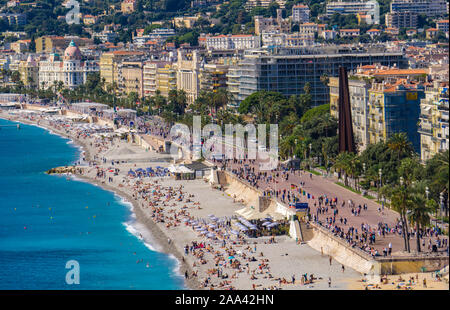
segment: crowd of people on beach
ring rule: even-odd
[[[145,179],[136,175],[121,173],[121,169],[106,160],[104,154],[119,142],[118,138],[102,138],[91,134],[81,127],[71,126],[72,120],[53,119],[48,117],[30,116],[30,120],[44,122],[49,126],[89,146],[92,150],[92,158],[84,152],[78,164],[83,164],[85,168],[82,173],[86,177],[90,176],[101,182],[119,183],[118,187],[129,191],[131,196],[138,201],[141,207],[149,212],[151,219],[168,231],[185,227],[196,234],[196,239],[185,245],[182,259],[184,263],[191,261],[184,274],[185,279],[195,279],[200,288],[217,289],[237,289],[232,281],[246,275],[250,280],[253,289],[280,289],[289,284],[299,284],[293,275],[291,281],[272,275],[269,261],[261,251],[257,251],[257,243],[276,243],[276,237],[255,241],[244,234],[232,234],[232,223],[237,221],[235,217],[211,219],[195,218],[190,211],[202,209],[202,205],[195,196],[185,191],[182,185],[176,187],[164,185],[164,180],[168,175],[154,174]],[[285,168],[280,165],[273,171],[260,171],[258,160],[244,159],[235,159],[213,160],[213,163],[270,197],[288,205],[297,202],[308,202],[308,219],[327,230],[353,247],[358,248],[373,256],[392,256],[394,238],[401,239],[405,232],[399,220],[387,224],[382,210],[378,209],[379,219],[370,223],[366,217],[369,207],[365,202],[358,203],[339,196],[328,197],[325,193],[312,193],[308,182],[314,178],[310,172]],[[435,248],[448,251],[448,240],[437,227],[416,231],[413,227],[407,232],[411,238],[420,233],[423,248],[430,252]],[[169,126],[159,118],[152,118],[150,122],[137,120],[136,125],[139,132],[167,139],[170,135]],[[314,275],[302,274],[300,278],[300,285],[310,284],[318,280]],[[257,282],[259,278],[270,279],[274,285],[263,286]],[[206,276],[199,276],[200,267],[208,266]],[[328,278],[329,286],[332,278]]]

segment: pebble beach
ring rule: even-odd
[[[367,285],[362,281],[363,275],[342,265],[308,246],[307,243],[299,244],[286,235],[272,237],[268,236],[253,238],[242,235],[236,236],[231,233],[233,220],[236,216],[235,212],[245,206],[223,191],[212,187],[206,179],[186,180],[176,180],[168,175],[156,175],[148,177],[139,177],[128,172],[150,167],[154,170],[164,171],[172,162],[171,157],[117,138],[111,139],[103,139],[87,135],[74,126],[67,127],[43,117],[20,117],[8,115],[4,112],[0,112],[0,117],[31,124],[37,124],[57,134],[71,139],[83,149],[82,158],[77,166],[77,173],[72,177],[86,181],[115,192],[133,205],[133,212],[136,216],[139,229],[139,238],[153,246],[154,250],[174,255],[179,263],[178,272],[185,277],[186,286],[191,289],[248,290],[255,289],[259,290],[344,289],[366,289]],[[428,289],[448,289],[448,285],[443,282],[432,284],[434,280],[430,277]],[[385,289],[399,289],[394,285],[384,285]]]

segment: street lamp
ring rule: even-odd
[[[404,180],[402,176],[400,178],[400,185],[403,186]]]
[[[382,170],[380,167],[378,171],[379,177],[379,186],[381,189],[382,181]]]
[[[298,139],[295,139],[295,147],[293,153],[293,158],[295,159],[296,158],[295,153],[295,149],[296,151]]]
[[[444,192],[441,192],[440,195],[440,203],[439,214],[441,218],[442,216],[442,211],[444,207]]]
[[[428,185],[425,189],[426,197],[427,201],[429,199],[429,195],[430,191],[429,193],[429,188]]]
[[[378,189],[378,200],[380,200],[380,196],[382,195],[380,195],[381,185],[381,181],[382,171],[380,167],[378,171],[379,176]]]

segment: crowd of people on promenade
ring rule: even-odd
[[[397,251],[401,251],[399,239],[401,241],[405,232],[399,219],[392,219],[387,224],[386,213],[383,206],[376,209],[379,217],[368,219],[366,215],[369,208],[367,203],[357,203],[346,197],[328,196],[315,190],[316,194],[312,193],[308,181],[314,179],[311,172],[284,168],[280,163],[276,169],[269,171],[260,171],[259,166],[260,161],[256,159],[249,159],[246,153],[243,157],[231,159],[212,159],[213,163],[230,172],[235,176],[261,192],[264,196],[269,196],[287,205],[297,202],[308,202],[309,208],[310,220],[320,225],[352,246],[357,247],[373,256],[387,256],[392,254],[393,248],[393,241],[397,238]],[[407,233],[411,240],[417,233],[421,235],[422,251],[430,252],[434,249],[448,252],[448,240],[439,228],[426,228],[417,232],[414,227],[410,227]],[[161,118],[155,117],[150,124],[143,125],[139,130],[144,130],[150,134],[166,139],[170,137],[170,124],[165,123]]]
[[[261,191],[264,195],[272,197],[286,204],[298,202],[309,202],[308,214],[311,221],[323,227],[352,246],[357,247],[373,256],[387,256],[393,253],[392,236],[396,236],[400,238],[405,233],[400,220],[390,225],[383,220],[382,211],[378,210],[380,216],[377,222],[369,223],[365,216],[369,207],[364,203],[356,203],[343,197],[330,197],[322,193],[316,194],[310,193],[309,181],[313,178],[312,174],[306,171],[287,169],[280,166],[273,171],[259,171],[257,160],[245,159],[229,159],[215,162],[243,181]],[[236,289],[231,282],[246,273],[253,282],[261,277],[275,280],[276,284],[261,288],[256,282],[252,285],[253,289],[280,289],[283,285],[296,283],[294,278],[291,282],[279,277],[275,278],[271,273],[269,260],[264,257],[264,253],[257,251],[257,245],[250,242],[242,234],[234,236],[230,233],[231,219],[224,219],[213,228],[208,229],[206,234],[198,234],[198,240],[186,244],[184,256],[194,261],[190,267],[192,272],[184,274],[186,278],[198,278],[198,267],[205,265],[211,266],[206,277],[198,280],[202,288]],[[133,198],[140,201],[142,208],[147,209],[155,222],[163,225],[168,231],[181,226],[189,226],[195,232],[199,222],[211,220],[194,218],[188,210],[202,209],[201,203],[197,201],[194,196],[184,191],[182,185],[178,188],[163,185],[163,177],[156,177],[150,180],[143,180],[127,175],[120,177],[120,186],[129,189]],[[104,139],[93,136],[79,128],[67,126],[67,122],[44,119],[50,126],[88,144],[95,152],[84,174],[93,173],[95,179],[113,183],[121,170],[109,165],[101,155],[115,144],[114,139]],[[418,234],[422,237],[422,247],[431,252],[434,244],[438,249],[448,249],[448,240],[437,227],[417,231],[413,228],[407,232],[411,238]],[[139,123],[139,131],[165,138],[169,136],[169,128],[162,120],[149,125],[145,122]],[[314,277],[310,278],[301,276],[302,285],[314,281]],[[214,233],[215,238],[206,237],[208,233]],[[379,242],[385,239],[389,242]]]
[[[373,256],[388,256],[392,254],[393,248],[393,240],[401,241],[405,232],[399,219],[386,223],[384,208],[376,209],[378,216],[369,223],[369,219],[365,216],[369,209],[367,203],[356,203],[352,200],[337,196],[329,197],[325,194],[315,194],[308,192],[313,190],[307,182],[313,178],[311,173],[307,171],[288,169],[280,165],[273,171],[260,171],[257,159],[225,159],[219,160],[213,159],[213,163],[228,171],[241,180],[261,191],[264,196],[269,196],[287,205],[293,204],[297,202],[308,202],[308,208],[309,220],[323,227],[352,246],[360,249]],[[422,251],[435,251],[448,252],[448,240],[439,228],[428,228],[418,231],[412,226],[407,233],[411,240],[417,233],[421,235]],[[398,251],[402,249],[397,241]]]

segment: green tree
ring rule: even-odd
[[[416,194],[412,196],[410,208],[409,218],[415,226],[416,232],[417,251],[421,253],[420,240],[420,230],[429,224],[430,220],[430,214],[433,210],[432,207],[432,203],[426,200],[423,194]]]
[[[414,151],[411,143],[408,139],[407,135],[404,133],[395,133],[388,139],[387,144],[388,148],[392,151],[397,155],[398,160],[405,156],[410,156]]]

